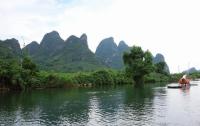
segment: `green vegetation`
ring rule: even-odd
[[[31,87],[31,85],[36,83],[37,77],[37,69],[35,64],[27,57],[23,59],[22,63],[21,63],[16,60],[12,59],[5,60],[0,60],[0,84],[1,88],[17,89],[20,90],[25,89],[29,87]]]
[[[147,51],[144,52],[141,47],[135,46],[133,46],[129,52],[124,53],[123,57],[125,66],[126,68],[126,74],[130,77],[131,77],[133,82],[135,82],[135,86],[143,86],[144,83],[148,83],[165,82],[175,82],[179,80],[182,76],[184,74],[171,74],[170,76],[169,72],[167,65],[164,61],[164,57],[162,56],[161,62],[154,61],[154,65],[152,60],[152,58],[153,60],[151,52]],[[192,78],[195,78],[200,77],[200,74],[196,74],[198,73],[189,76]],[[157,56],[157,60],[159,59]]]
[[[163,55],[159,53],[157,53],[155,57],[153,59],[153,63],[158,65],[158,67],[164,67],[163,73],[164,72],[168,74],[170,74],[170,71],[168,66],[166,62],[165,63],[165,59]]]
[[[186,73],[177,73],[175,74],[171,74],[170,77],[170,81],[172,82],[176,82]],[[193,72],[195,73],[191,73],[187,74],[187,78],[189,78],[193,80],[200,78],[200,72]]]
[[[8,39],[4,41],[1,41],[0,39],[0,59],[18,59],[21,55],[21,51],[20,46],[17,40],[15,39]]]
[[[190,73],[189,76],[191,79],[195,79],[200,78],[200,72],[193,72],[195,73]]]
[[[132,84],[132,80],[128,77],[126,75],[124,71],[120,71],[107,69],[103,69],[91,72],[87,72],[67,73],[58,73],[54,72],[38,71],[38,70],[35,64],[27,57],[25,57],[22,62],[23,63],[20,63],[15,60],[0,60],[0,82],[1,88],[6,88],[16,90],[32,89],[41,88],[66,88],[70,87],[91,86],[112,86],[117,85]],[[152,73],[147,76],[146,75],[144,79],[146,83],[158,82],[167,81],[166,76],[156,73]],[[158,78],[159,75],[159,80],[155,78]]]
[[[4,41],[0,41],[0,89],[6,89],[19,90],[41,88],[61,88],[85,86],[98,86],[111,85],[111,86],[127,84],[134,84],[137,86],[141,86],[145,83],[167,82],[172,81],[177,81],[183,74],[177,74],[169,75],[169,71],[166,69],[167,64],[164,62],[164,58],[160,53],[155,59],[149,51],[143,51],[140,47],[134,46],[131,50],[124,42],[120,42],[119,47],[113,42],[105,42],[111,45],[108,49],[106,43],[104,46],[105,50],[101,51],[104,55],[100,54],[103,56],[107,56],[103,62],[93,53],[89,49],[87,43],[87,36],[83,35],[79,38],[75,36],[71,36],[64,42],[60,37],[58,33],[52,32],[45,36],[40,44],[33,42],[21,50],[19,43],[16,39],[9,39]],[[121,60],[114,60],[115,58],[118,59],[122,56],[122,52],[126,51],[127,50],[129,51],[124,54],[123,58],[126,70],[121,69],[119,70],[109,69],[105,65],[106,62],[108,67],[110,64],[116,64],[120,63],[122,66]],[[193,73],[188,76],[194,79],[200,77],[200,73]],[[115,47],[111,51],[109,49]],[[152,61],[154,58],[154,62]],[[118,58],[114,57],[117,56]],[[36,62],[37,64],[33,63]]]
[[[167,73],[165,69],[166,63],[164,62],[158,62],[160,63],[156,63],[155,66],[155,72],[158,73],[166,75],[168,75],[168,71]]]
[[[152,56],[149,51],[143,52],[141,47],[133,47],[130,54],[125,52],[124,58],[126,66],[126,71],[122,70],[104,69],[100,69],[95,71],[87,72],[65,73],[58,73],[54,71],[39,71],[37,66],[27,55],[21,60],[13,58],[3,59],[0,60],[0,88],[10,89],[17,90],[31,89],[46,88],[61,88],[89,86],[109,86],[129,84],[135,83],[137,87],[140,84],[146,83],[167,82],[173,80],[178,77],[178,75],[173,78],[168,74],[164,71],[164,67],[165,63],[158,63],[154,65],[152,63]],[[200,76],[199,74],[195,74],[194,77]]]
[[[98,46],[95,53],[96,57],[97,57],[107,66],[108,66],[113,69],[122,69],[124,66],[122,57],[124,52],[127,51],[129,51],[129,47],[124,41],[120,41],[119,45],[117,46],[118,45],[114,42],[114,38],[112,37],[108,37],[110,38],[103,39]]]
[[[23,50],[28,52],[30,56],[33,60],[38,65],[39,69],[47,71],[52,70],[56,72],[69,72],[88,71],[92,71],[96,70],[100,68],[106,68],[106,66],[99,61],[96,57],[94,53],[88,48],[87,41],[87,36],[83,34],[80,38],[72,35],[65,41],[61,38],[58,32],[54,31],[53,32],[47,33],[43,38],[40,44],[38,44],[35,42],[33,42],[26,46]]]
[[[152,55],[149,51],[145,51],[145,52],[140,48],[142,47],[134,46],[133,46],[130,51],[130,53],[128,52],[124,53],[123,57],[125,65],[126,65],[126,71],[127,75],[129,75],[135,82],[136,86],[142,86],[144,83],[144,76],[149,74],[152,70],[153,71]]]
[[[13,90],[36,89],[41,88],[61,88],[93,86],[112,86],[119,85],[132,84],[133,82],[132,78],[128,77],[126,72],[124,71],[120,71],[109,69],[104,69],[98,70],[91,72],[87,72],[65,73],[57,73],[53,71],[51,72],[43,71],[39,71],[37,68],[36,64],[33,63],[30,58],[26,57],[21,61],[23,62],[18,62],[18,61],[14,59],[4,60],[0,60],[0,88],[10,89]],[[163,72],[163,67],[157,67],[160,65],[155,65],[150,69],[155,69],[152,72],[144,75],[143,78],[144,83],[152,83],[163,82],[176,81],[184,74],[175,74],[171,75],[164,73]],[[200,73],[194,73],[189,75],[189,77],[193,78],[198,78],[200,77]]]
[[[91,72],[86,72],[68,73],[64,73],[46,72],[44,71],[39,73],[39,75],[40,77],[43,82],[39,87],[43,88],[56,87],[69,87],[73,86],[77,87],[82,86],[96,86],[113,85],[117,85],[130,84],[131,82],[131,80],[130,79],[126,77],[124,73],[119,71],[104,69],[100,70],[99,70]]]
[[[169,75],[159,73],[153,72],[149,73],[151,74],[145,75],[144,80],[145,83],[157,83],[160,82],[158,83],[167,82],[171,82],[171,76]],[[174,80],[174,82],[176,81],[178,80]]]
[[[91,72],[87,72],[67,73],[58,73],[54,72],[38,71],[36,64],[33,63],[30,58],[26,57],[22,60],[22,62],[21,63],[16,60],[0,60],[0,88],[16,90],[32,89],[39,88],[58,88],[69,87],[76,86],[74,87],[85,86],[96,86],[111,85],[115,85],[130,84],[131,80],[125,76],[124,72],[106,69],[99,70]]]

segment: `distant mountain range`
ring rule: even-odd
[[[189,69],[182,72],[183,73],[189,74],[192,73],[199,72],[200,70],[198,70],[194,67],[190,68]]]
[[[88,35],[84,34],[79,37],[72,35],[64,41],[60,36],[59,33],[53,30],[52,32],[45,34],[40,44],[38,42],[34,41],[29,44],[22,49],[20,47],[18,40],[14,39],[8,39],[4,41],[0,41],[0,59],[16,58],[20,58],[24,53],[29,55],[32,59],[34,61],[38,64],[39,68],[45,70],[50,70],[64,72],[89,71],[104,68],[122,69],[124,67],[122,57],[124,52],[130,50],[130,48],[124,41],[120,41],[118,45],[114,42],[114,38],[110,37],[102,40],[94,53],[88,48],[87,36]],[[154,63],[156,63],[165,61],[163,54],[157,54],[153,59]],[[166,71],[169,72],[168,66],[166,64]]]

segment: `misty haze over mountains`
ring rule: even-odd
[[[22,54],[27,54],[31,57],[34,62],[36,62],[40,69],[45,70],[50,70],[64,72],[88,71],[104,68],[123,69],[124,66],[122,57],[124,52],[130,50],[130,48],[124,41],[120,41],[118,45],[115,42],[113,37],[106,38],[101,41],[96,49],[94,54],[88,47],[87,35],[83,34],[79,37],[72,35],[65,40],[62,39],[57,31],[53,31],[44,35],[44,36],[40,44],[38,42],[34,41],[27,45],[21,49],[18,40],[14,39],[8,39],[4,41],[0,41],[0,58],[20,58]],[[154,63],[164,62],[165,60],[164,56],[158,53],[153,59]],[[169,69],[166,64],[165,69],[169,74]]]

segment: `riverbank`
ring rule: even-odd
[[[36,89],[57,88],[61,88],[84,87],[103,86],[112,85],[122,85],[135,84],[133,79],[129,74],[129,77],[125,71],[125,70],[102,69],[100,70],[93,71],[87,72],[65,73],[61,73],[53,71],[44,71],[38,70],[37,66],[30,59],[26,58],[22,61],[22,65],[21,65],[17,62],[12,60],[6,61],[4,61],[0,60],[0,88],[4,90],[17,90]],[[154,71],[144,76],[144,82],[147,84],[153,83],[170,82],[177,82],[179,79],[184,74],[168,74],[161,71],[159,74],[159,71],[153,70]],[[194,79],[194,78],[198,78],[200,77],[200,73],[195,73],[188,76]]]
[[[132,82],[132,80],[130,78],[126,77],[125,73],[121,71],[112,70],[108,69],[101,69],[103,70],[99,70],[91,72],[85,72],[67,73],[60,73],[43,71],[39,72],[37,78],[37,83],[34,84],[30,87],[33,88],[62,88],[81,87],[90,87],[97,86],[116,85],[120,85],[131,84]]]
[[[87,72],[67,73],[61,73],[42,71],[38,72],[36,75],[28,80],[28,82],[30,83],[14,85],[16,84],[3,85],[3,87],[1,83],[1,86],[0,91],[19,90],[27,90],[25,89],[32,90],[36,90],[40,89],[40,90],[44,89],[55,88],[66,88],[64,89],[73,88],[93,87],[100,86],[107,86],[124,85],[128,85],[132,84],[133,85],[134,83],[132,79],[127,77],[125,73],[126,72],[113,70],[105,69],[101,70],[91,72]],[[183,74],[176,74],[166,75],[152,72],[144,78],[145,84],[161,83],[166,82],[166,83],[175,82],[181,78]],[[200,73],[195,73],[188,75],[191,79],[193,79],[200,78]]]
[[[32,76],[26,80],[28,82],[26,83],[19,84],[11,83],[4,86],[7,91],[7,89],[12,90],[16,90],[37,89],[58,88],[66,88],[87,87],[104,86],[123,85],[134,84],[133,80],[126,75],[124,71],[120,71],[108,69],[101,69],[103,70],[99,70],[91,72],[86,72],[66,73],[61,73],[45,71],[40,71],[35,74],[35,76]],[[145,77],[145,83],[153,83],[168,82],[172,81],[169,79],[171,79],[170,75],[166,75],[157,73],[152,73],[146,76]]]
[[[67,88],[86,87],[105,86],[124,85],[134,85],[134,81],[129,77],[128,78],[124,71],[120,71],[109,69],[101,69],[103,70],[99,70],[91,72],[86,72],[66,73],[60,73],[43,71],[39,72],[36,79],[37,79],[37,83],[33,83],[32,82],[31,89],[36,89],[40,88],[44,89],[49,88]],[[177,82],[183,75],[183,73],[175,74],[164,74],[153,72],[145,76],[144,80],[145,84],[164,83]],[[200,73],[193,73],[188,75],[189,78],[193,80],[197,78],[200,78]]]

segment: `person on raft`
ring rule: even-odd
[[[179,81],[179,83],[181,86],[185,86],[190,84],[190,81],[191,80],[187,79],[187,75],[186,74],[184,75],[183,76]]]

